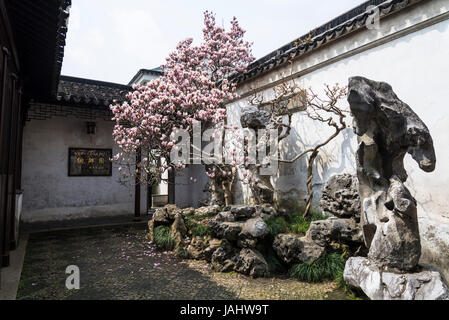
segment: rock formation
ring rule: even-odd
[[[322,192],[322,196],[320,202],[320,206],[322,210],[340,218],[354,218],[358,220],[360,217],[360,201],[357,176],[346,174],[332,176],[327,182]]]
[[[418,264],[421,252],[416,202],[404,184],[408,176],[403,165],[403,159],[406,153],[410,154],[422,170],[429,172],[434,170],[436,162],[432,139],[426,126],[410,107],[399,99],[387,83],[377,82],[361,77],[354,77],[349,79],[348,100],[354,120],[354,130],[358,137],[359,146],[356,157],[357,171],[361,204],[361,224],[365,244],[369,251],[368,258],[356,258],[368,260],[363,264],[373,266],[384,272],[394,273],[415,272],[419,271]],[[365,287],[353,279],[361,278],[351,273],[357,269],[352,267],[355,258],[350,258],[347,263],[345,279],[355,286]],[[364,293],[370,294],[372,290]]]
[[[264,242],[270,232],[264,219],[276,217],[279,213],[271,205],[265,204],[263,205],[238,205],[228,206],[222,209],[216,205],[201,207],[197,209],[191,208],[179,209],[174,205],[170,205],[157,209],[148,224],[149,228],[149,239],[154,242],[154,228],[162,225],[170,227],[170,235],[173,239],[175,244],[174,252],[180,248],[185,249],[189,257],[195,259],[203,259],[212,264],[214,269],[221,272],[234,271],[255,277],[260,277],[268,274],[268,264],[260,250],[264,248]],[[185,222],[188,216],[204,226],[210,228],[210,234],[205,236],[195,236],[187,227]]]
[[[250,173],[250,181],[249,186],[252,192],[253,198],[256,204],[273,203],[274,193],[274,189],[271,182],[271,175],[260,175],[259,170],[261,164],[250,164],[248,169]],[[254,130],[257,135],[259,129],[265,129],[269,130],[270,126],[271,115],[268,111],[260,109],[255,106],[249,106],[242,110],[240,120],[243,128],[248,128]]]

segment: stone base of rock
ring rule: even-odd
[[[383,272],[371,261],[367,258],[361,257],[352,257],[347,260],[344,272],[344,279],[349,286],[360,289],[372,300],[449,300],[449,288],[445,280],[439,271],[430,267],[421,266],[421,271],[413,273],[403,273]]]

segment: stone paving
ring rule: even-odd
[[[102,227],[30,234],[18,292],[17,299],[152,299],[220,300],[237,299],[346,299],[345,295],[336,289],[334,283],[328,282],[316,284],[303,283],[292,279],[272,278],[262,278],[254,279],[235,273],[218,273],[213,271],[208,264],[202,261],[180,260],[171,253],[158,251],[146,238],[145,225],[128,225],[130,226]],[[66,276],[65,270],[68,265],[77,265],[80,270],[80,290],[68,290],[65,286]]]

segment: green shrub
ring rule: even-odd
[[[323,256],[311,263],[306,263],[298,264],[292,267],[289,272],[291,276],[296,278],[301,281],[312,282],[319,282],[325,280],[334,280],[340,271],[344,270],[345,262],[341,255],[337,253],[332,253],[327,255]]]
[[[288,232],[288,225],[284,218],[280,217],[276,217],[278,218],[271,218],[264,220],[267,225],[271,235],[275,238],[279,233],[283,233]]]
[[[212,234],[211,229],[207,226],[203,224],[196,224],[191,228],[192,234],[193,236],[197,236],[202,237],[208,236]]]
[[[170,228],[167,226],[159,226],[154,229],[154,241],[159,248],[166,250],[173,250],[173,249],[175,245],[175,240],[170,235]]]

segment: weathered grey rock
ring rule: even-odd
[[[307,236],[320,246],[329,246],[333,242],[341,243],[351,245],[363,245],[363,235],[359,223],[356,223],[354,219],[344,219],[331,217],[325,220],[320,220],[311,222],[309,229],[307,232]]]
[[[258,240],[265,238],[269,233],[269,229],[265,222],[260,218],[253,218],[248,220],[243,224],[241,233],[239,235],[237,243],[237,246],[241,248],[255,248],[257,244]]]
[[[293,234],[278,234],[273,243],[273,248],[278,257],[283,261],[288,264],[301,263],[305,262],[310,263],[314,261],[320,257],[325,251],[324,247],[317,244],[311,239],[307,237],[301,237],[297,235]]]
[[[344,279],[350,286],[361,289],[370,299],[377,300],[449,300],[449,289],[447,284],[444,279],[438,271],[425,268],[422,271],[414,273],[404,273],[382,272],[375,262],[371,261],[367,258],[359,257],[352,257],[347,260],[344,272]]]
[[[250,173],[250,181],[249,186],[252,193],[252,199],[256,204],[267,203],[273,203],[274,193],[274,188],[272,184],[270,175],[260,175],[260,165],[250,164],[248,170]],[[271,120],[271,113],[265,110],[260,109],[255,106],[248,106],[242,110],[240,120],[243,128],[249,128],[255,130],[264,128],[268,129],[273,127]],[[266,140],[270,139],[269,138],[267,133]]]
[[[243,128],[262,129],[269,125],[271,117],[271,115],[268,111],[262,110],[254,106],[248,106],[241,110],[241,115],[240,120]]]
[[[278,211],[270,204],[265,203],[263,204],[254,206],[256,207],[256,212],[251,216],[254,217],[259,217],[263,219],[275,218],[276,217],[280,215]]]
[[[223,240],[215,239],[211,239],[209,242],[209,246],[205,249],[204,250],[204,259],[208,262],[210,263],[212,260],[212,256],[215,251],[220,247],[221,247],[222,241]]]
[[[235,221],[235,217],[234,216],[231,212],[232,211],[222,211],[224,212],[219,212],[217,216],[214,219],[218,221],[227,222],[233,222]]]
[[[157,223],[162,224],[168,224],[169,222],[169,217],[167,213],[167,211],[165,207],[156,209],[153,215],[152,220]]]
[[[209,246],[209,240],[201,237],[193,237],[190,243],[187,247],[187,250],[190,256],[194,259],[198,260],[205,259],[206,254],[205,253],[206,250]]]
[[[379,266],[408,271],[414,270],[417,266],[421,253],[420,240],[418,226],[416,202],[404,184],[407,178],[407,174],[404,168],[403,159],[406,153],[410,154],[422,170],[429,172],[434,170],[436,161],[432,138],[427,127],[411,108],[397,97],[390,86],[386,83],[373,81],[362,77],[354,77],[349,79],[348,100],[354,120],[354,129],[359,138],[359,146],[356,159],[359,184],[359,193],[361,201],[361,221],[365,244],[369,250],[368,257]]]
[[[194,214],[197,215],[212,216],[218,214],[220,207],[219,205],[212,205],[210,206],[206,206],[196,209]]]
[[[186,208],[182,209],[182,215],[193,215],[195,212],[195,208],[191,207]]]
[[[221,239],[226,239],[230,241],[237,241],[239,235],[242,230],[243,224],[245,223],[241,222],[220,222],[214,219],[209,222],[209,225],[215,237]]]
[[[184,243],[184,239],[187,233],[187,229],[186,227],[181,213],[178,212],[175,216],[174,222],[172,224],[170,228],[170,233],[171,237],[175,240],[175,248],[176,248],[183,245]]]
[[[421,240],[422,252],[420,260],[421,264],[431,265],[437,267],[446,279],[449,279],[449,218],[442,216],[438,217],[435,213],[430,217],[426,214],[424,214],[419,217],[419,229]]]
[[[242,227],[241,236],[246,237],[259,238],[263,238],[267,235],[269,234],[269,229],[267,225],[262,218],[253,218],[248,220],[247,220]]]
[[[226,206],[225,211],[230,211],[233,216],[234,216],[235,220],[245,220],[253,216],[256,212],[256,208],[255,206],[247,205],[234,205],[230,206]]]
[[[149,232],[148,234],[148,238],[152,243],[154,240],[154,220],[152,219],[151,218],[148,222],[148,228]]]
[[[164,209],[166,211],[167,215],[170,220],[174,220],[177,214],[182,214],[182,210],[181,209],[176,206],[178,205],[172,204],[168,204],[161,209]]]
[[[258,204],[267,203],[272,203],[274,199],[274,194],[275,190],[271,182],[271,175],[261,175],[259,169],[260,169],[258,165],[250,165],[249,170],[251,174],[249,186],[251,190],[254,203]]]
[[[242,249],[236,258],[234,270],[240,273],[248,275],[252,277],[261,277],[267,274],[269,270],[268,265],[265,259],[259,251],[252,249]]]
[[[343,218],[349,218],[353,217],[359,220],[360,216],[360,198],[358,192],[358,181],[356,175],[344,174],[339,175],[335,175],[330,178],[323,189],[320,202],[320,206],[323,211],[328,212],[335,216]]]
[[[222,272],[226,272],[234,270],[235,264],[235,259],[238,253],[238,251],[232,247],[228,240],[222,239],[219,247],[215,249],[212,255],[211,259],[212,267],[217,271]]]
[[[237,247],[240,248],[256,248],[257,244],[258,244],[258,240],[254,238],[250,237],[245,238],[243,237],[239,237],[239,238],[237,241]]]
[[[162,225],[170,226],[173,221],[174,221],[176,212],[179,213],[179,211],[175,211],[175,207],[170,207],[166,206],[161,208],[156,209],[148,223],[148,228],[149,232],[148,237],[150,241],[154,241],[154,229],[159,226]],[[167,209],[168,207],[170,211],[170,215]]]

